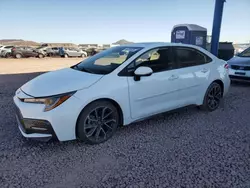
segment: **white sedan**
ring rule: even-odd
[[[127,45],[114,47],[99,53],[71,67],[43,74],[26,83],[16,91],[14,98],[19,129],[24,137],[47,140],[53,137],[55,137],[62,141],[78,139],[91,144],[97,144],[105,141],[111,137],[119,126],[123,125],[127,125],[133,122],[144,119],[153,115],[178,108],[190,105],[195,105],[200,106],[204,109],[210,111],[217,109],[223,96],[227,93],[230,85],[230,80],[228,74],[228,66],[225,61],[219,59],[207,51],[199,47],[191,45],[164,43],[137,43]]]

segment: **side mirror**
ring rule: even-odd
[[[140,77],[144,76],[148,76],[152,75],[153,71],[150,67],[142,66],[140,67],[138,67],[134,72],[134,79],[135,81],[139,81],[140,79]]]

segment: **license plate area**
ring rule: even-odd
[[[235,72],[236,75],[246,75],[246,73],[244,72]]]

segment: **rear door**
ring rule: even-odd
[[[24,52],[25,54],[25,56],[30,57],[35,57],[39,54],[35,51],[35,49],[31,47],[26,47]]]
[[[201,96],[201,92],[204,93],[204,89],[208,88],[207,87],[207,82],[211,71],[210,68],[211,67],[210,62],[212,62],[212,59],[200,51],[194,48],[188,47],[179,46],[175,47],[174,48],[175,60],[178,65],[178,73],[180,82],[179,83],[179,90],[178,97],[179,97],[181,101],[180,102],[183,106],[197,103]]]

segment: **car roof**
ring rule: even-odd
[[[181,43],[177,43],[161,42],[145,42],[141,43],[134,43],[122,45],[120,46],[136,47],[150,48],[162,47],[167,46],[179,46],[188,47],[199,48],[198,46],[186,44]]]

